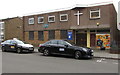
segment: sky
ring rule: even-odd
[[[0,19],[10,18],[19,16],[21,17],[27,14],[37,12],[52,10],[57,9],[65,8],[70,7],[77,4],[91,4],[104,2],[108,2],[112,1],[115,6],[117,12],[118,8],[118,1],[120,1],[120,0],[1,0],[0,3],[0,10],[1,8],[0,15]]]

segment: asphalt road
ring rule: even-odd
[[[3,52],[2,55],[2,73],[118,73],[118,62],[117,60],[96,58],[92,59],[85,59],[77,60],[73,58],[69,57],[59,56],[44,56],[40,53],[37,52],[33,53],[25,53],[19,54],[12,52]],[[1,49],[0,52],[1,54]]]

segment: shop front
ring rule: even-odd
[[[86,46],[87,47],[101,49],[99,48],[104,47],[106,49],[110,49],[110,30],[108,29],[101,30],[103,29],[99,30],[76,30],[76,38],[75,36],[76,40],[75,43],[76,41],[76,45],[81,46]]]

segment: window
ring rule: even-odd
[[[34,31],[29,31],[29,40],[34,40]]]
[[[60,45],[69,45],[64,41],[60,41],[62,40],[58,41]]]
[[[4,25],[1,25],[1,29],[4,29]]]
[[[1,29],[1,32],[4,32],[4,29]]]
[[[43,41],[44,39],[44,32],[42,31],[38,31],[38,40],[39,40]]]
[[[12,40],[10,43],[13,44],[17,44],[17,42]]]
[[[11,40],[8,40],[3,43],[5,44],[10,44]]]
[[[71,45],[73,44],[69,44],[71,43],[64,41],[60,40],[59,39],[58,44],[63,45],[73,46]]]
[[[55,31],[54,30],[50,30],[49,33],[49,37],[48,35],[49,40],[54,39],[55,39]]]
[[[44,17],[38,17],[38,23],[44,23]]]
[[[28,20],[28,24],[34,24],[34,18],[29,18]]]
[[[61,14],[60,17],[60,21],[68,21],[68,14]]]
[[[67,39],[67,30],[61,30],[60,33],[61,39]]]
[[[49,42],[44,43],[44,45],[51,44],[51,41],[47,41]]]
[[[98,10],[91,10],[90,13],[90,19],[93,19],[100,18],[100,9],[96,9]]]
[[[4,35],[1,35],[1,39],[4,39]]]
[[[52,39],[51,44],[58,44],[58,41],[57,40],[53,40]]]
[[[48,16],[48,22],[55,22],[55,16]]]
[[[0,29],[4,29],[4,22],[0,22]]]

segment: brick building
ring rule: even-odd
[[[4,40],[12,39],[13,38],[17,38],[21,40],[23,40],[23,22],[22,18],[18,17],[16,17],[12,18],[2,19],[2,22],[4,22]]]
[[[111,3],[102,3],[102,4],[84,5],[77,5],[70,8],[57,10],[53,11],[41,12],[36,14],[28,15],[24,16],[23,19],[24,27],[24,31],[25,37],[24,35],[24,40],[30,43],[34,44],[38,46],[38,44],[43,43],[49,40],[54,39],[62,39],[69,40],[72,42],[73,42],[79,46],[84,46],[96,48],[98,46],[97,43],[97,39],[102,38],[103,38],[104,45],[106,48],[110,48],[110,43],[113,42],[118,46],[118,41],[120,42],[118,39],[118,32],[116,28],[116,22],[117,14],[113,4]]]

